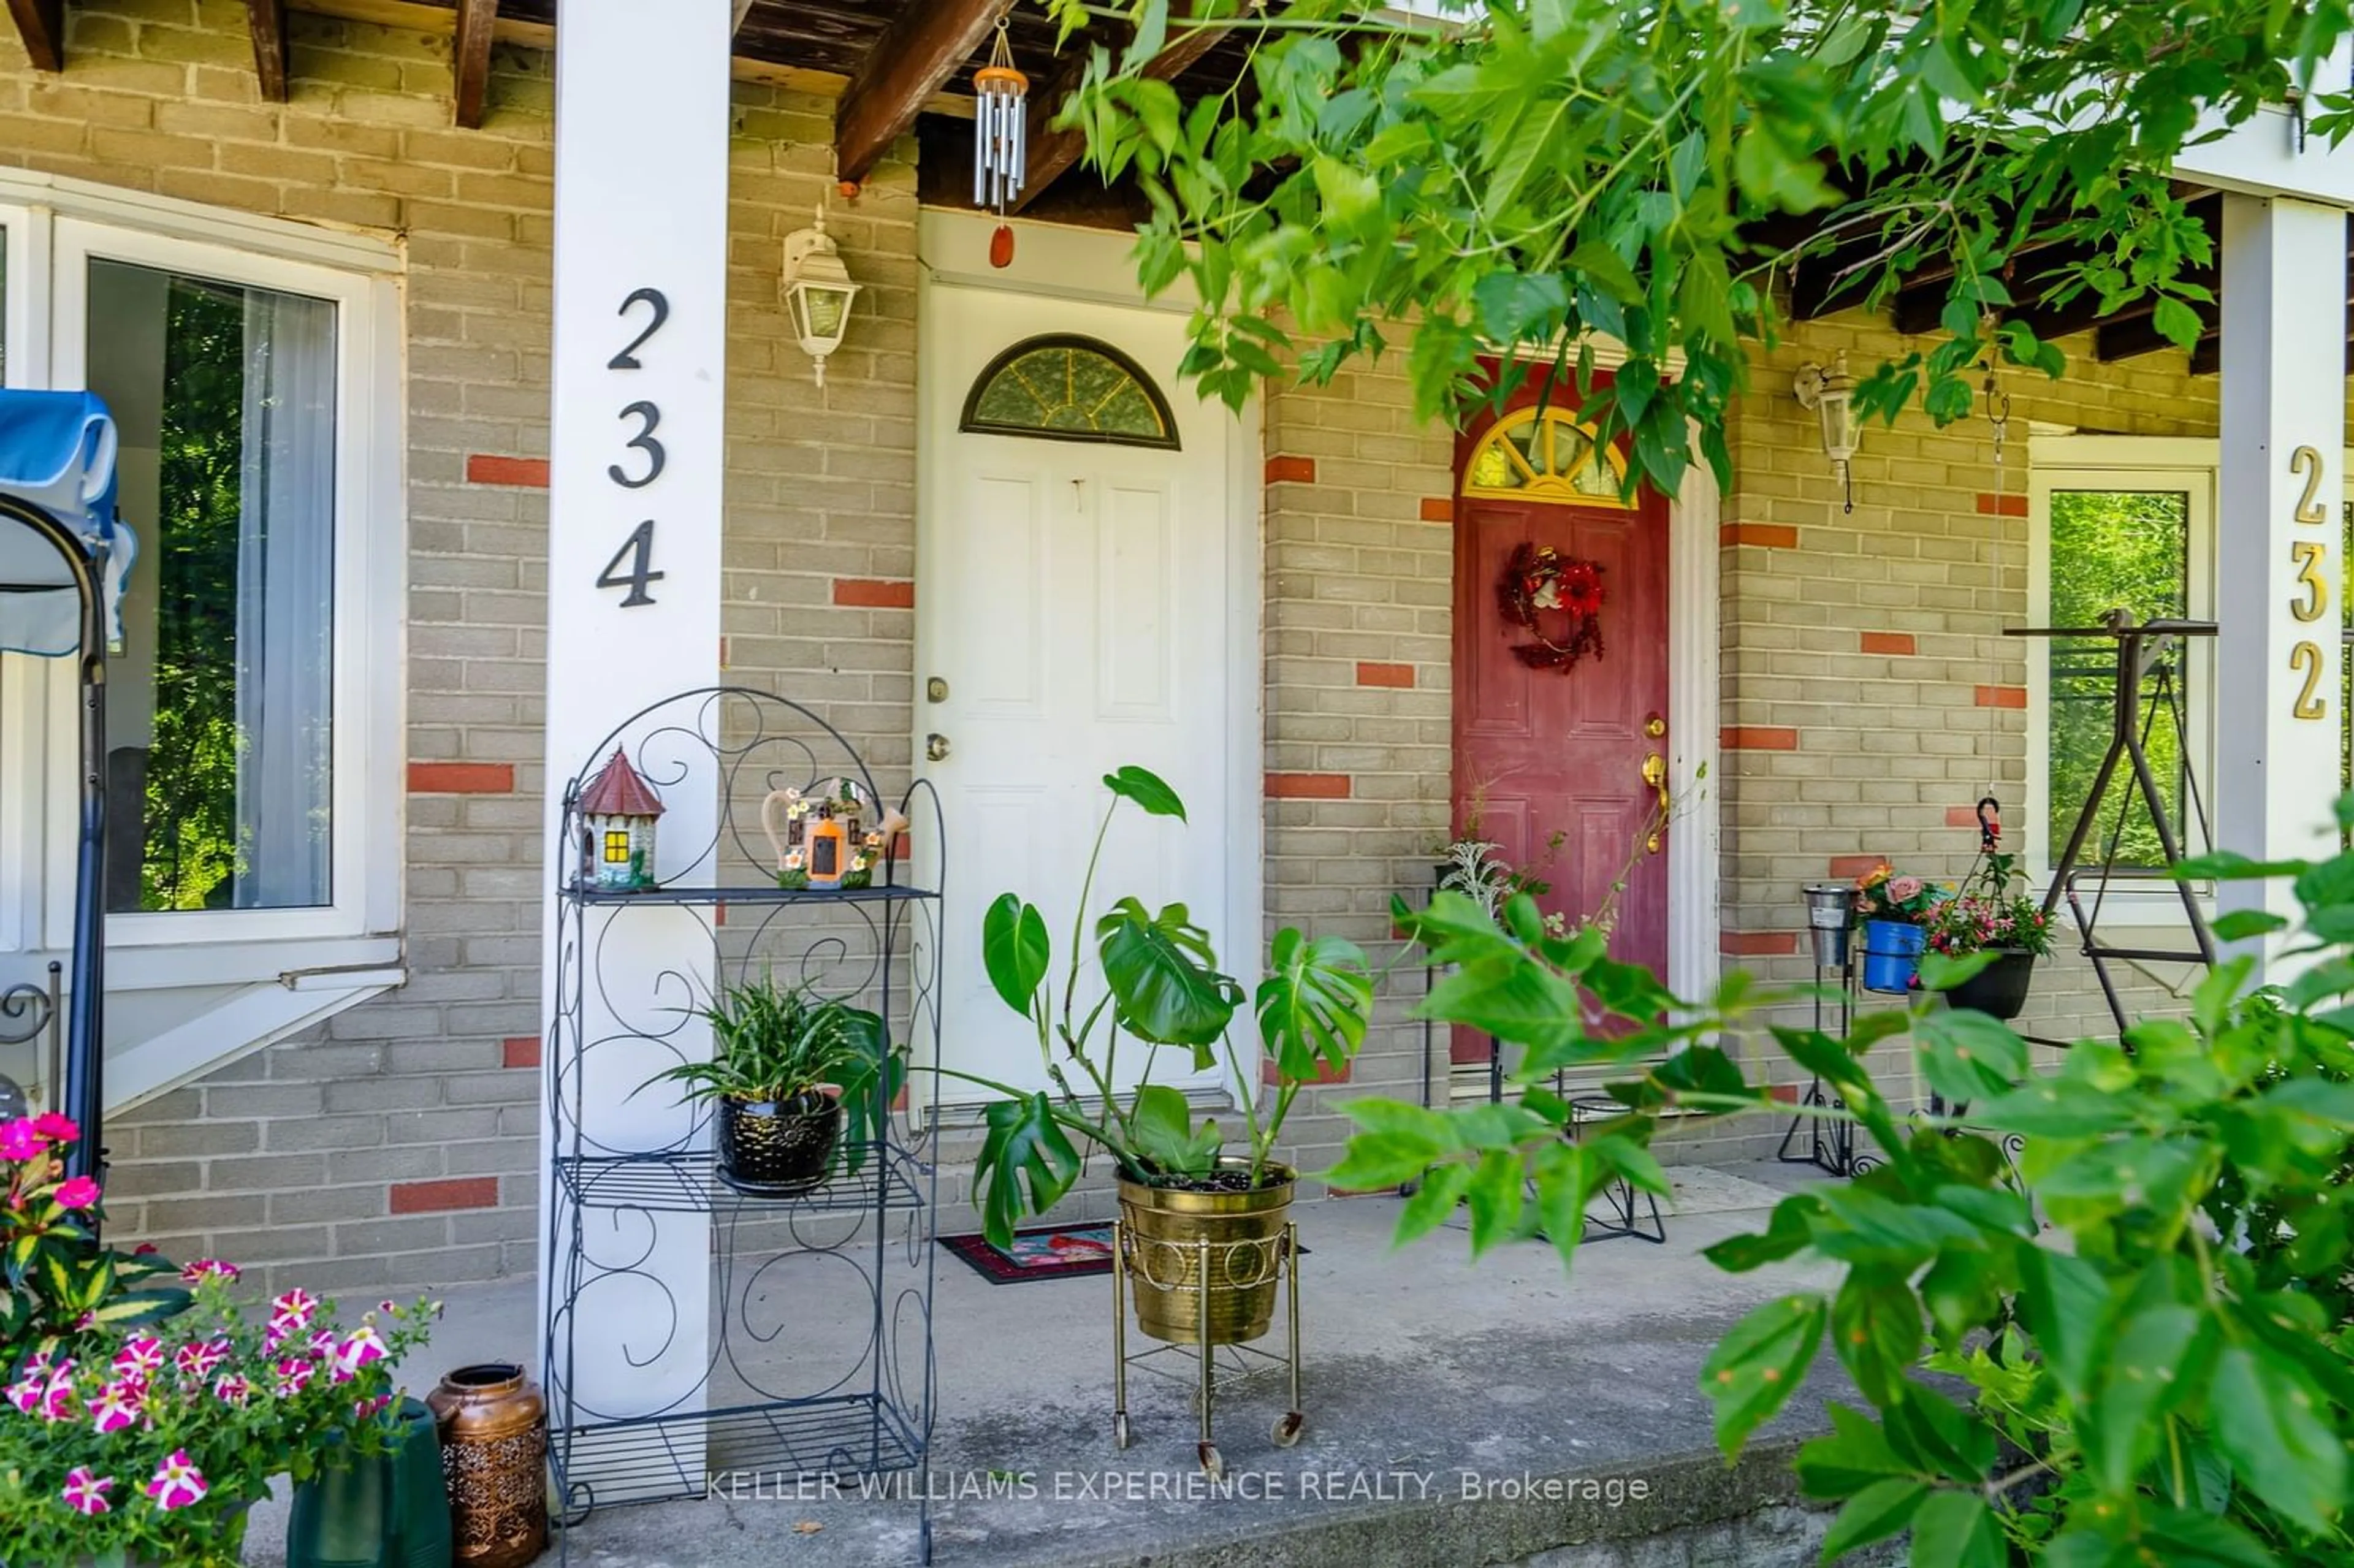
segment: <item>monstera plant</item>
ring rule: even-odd
[[[1072,935],[1059,968],[1044,911],[1012,891],[987,910],[983,930],[984,966],[995,992],[1034,1027],[1050,1088],[1031,1091],[960,1073],[1005,1097],[990,1106],[976,1175],[986,1235],[1006,1246],[1024,1209],[1043,1214],[1069,1190],[1082,1171],[1081,1142],[1108,1154],[1124,1182],[1139,1190],[1258,1192],[1288,1202],[1295,1173],[1271,1158],[1288,1114],[1302,1084],[1344,1068],[1363,1044],[1373,992],[1363,953],[1349,941],[1286,929],[1276,934],[1255,997],[1222,969],[1209,936],[1182,903],[1152,910],[1133,895],[1116,898],[1090,918],[1097,868],[1110,824],[1125,804],[1152,818],[1186,819],[1182,800],[1163,779],[1131,765],[1104,777],[1110,796],[1072,914]],[[1232,1084],[1244,1122],[1235,1143],[1215,1120],[1196,1121],[1182,1090],[1150,1081],[1151,1056],[1141,1085],[1124,1094],[1117,1072],[1123,1040],[1148,1053],[1179,1052],[1189,1074],[1218,1068]],[[1233,1025],[1248,1007],[1278,1080],[1269,1094],[1259,1093]]]

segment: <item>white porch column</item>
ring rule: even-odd
[[[578,1098],[590,1155],[654,1150],[679,1143],[693,1121],[663,1086],[631,1097],[652,1071],[709,1052],[707,1030],[680,1015],[679,975],[708,988],[714,956],[706,928],[688,909],[590,907],[580,950],[554,896],[565,786],[596,763],[599,743],[639,709],[680,691],[717,683],[719,652],[731,0],[564,0],[557,34],[546,809],[549,900],[543,959],[543,1011],[552,1028],[581,963],[588,965],[585,1013],[545,1055],[550,1097]],[[553,1399],[568,1372],[570,1401],[551,1414],[581,1423],[703,1407],[710,1292],[708,1215],[603,1209],[586,1213],[580,1291],[567,1324],[556,1322],[556,1364],[541,1369]],[[673,876],[715,838],[718,781],[708,761],[684,779],[656,778],[666,810],[659,826],[657,877]],[[542,1258],[543,1322],[566,1306],[569,1215],[558,1183],[543,1175],[543,1248],[553,1224],[555,1256]],[[571,1152],[569,1126],[544,1110],[543,1143],[551,1156]],[[690,1475],[697,1464],[701,1428],[674,1432],[671,1449]],[[598,1485],[599,1502],[627,1500],[628,1489]],[[577,1073],[570,1054],[578,1039],[590,1043]],[[568,1478],[599,1483],[593,1466]]]
[[[2339,713],[2342,453],[2346,437],[2347,215],[2341,208],[2293,199],[2231,194],[2222,196],[2221,394],[2218,571],[2216,834],[2219,846],[2259,859],[2329,854],[2335,847],[2331,811],[2339,775]],[[2286,885],[2224,883],[2219,906],[2295,911]]]

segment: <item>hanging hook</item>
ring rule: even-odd
[[[2000,834],[1999,800],[1989,793],[1977,802],[1976,814],[1981,835],[1980,853],[1989,855],[1999,853]]]

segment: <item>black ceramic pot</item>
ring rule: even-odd
[[[1974,1009],[2002,1021],[2015,1019],[2023,1009],[2029,997],[2035,956],[2022,949],[2004,950],[1995,962],[1962,984],[1950,988],[1946,994],[1950,1007]]]
[[[841,1134],[842,1112],[835,1096],[814,1090],[783,1102],[748,1102],[724,1097],[719,1100],[716,1173],[722,1181],[742,1192],[765,1196],[791,1195],[808,1192],[825,1180]]]

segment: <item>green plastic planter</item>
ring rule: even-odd
[[[434,1416],[424,1404],[405,1398],[399,1408],[400,1436],[394,1449],[381,1457],[323,1471],[295,1489],[285,1547],[288,1568],[451,1568],[452,1533]]]

